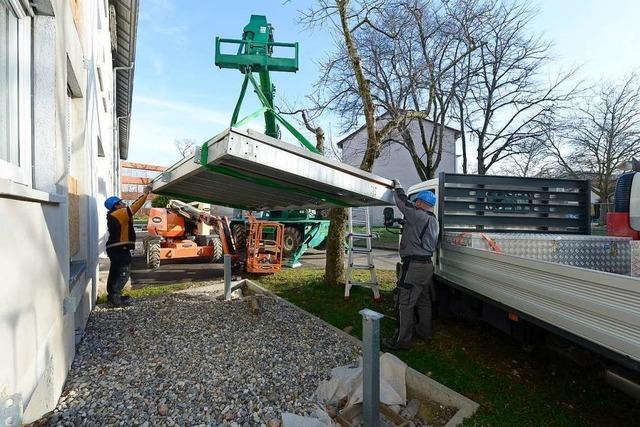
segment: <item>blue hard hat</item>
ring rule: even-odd
[[[108,210],[112,210],[116,205],[122,201],[119,197],[115,196],[111,196],[105,200],[104,205]]]
[[[418,193],[415,197],[415,200],[420,200],[430,206],[435,206],[437,200],[435,195],[432,191],[426,190],[428,191],[422,191]]]

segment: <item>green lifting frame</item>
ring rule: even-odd
[[[310,142],[293,126],[274,110],[274,102],[275,88],[271,81],[270,71],[294,72],[298,71],[298,43],[289,43],[273,42],[273,27],[267,21],[266,17],[261,15],[252,15],[249,24],[244,28],[242,39],[236,39],[216,38],[215,51],[215,65],[221,68],[238,69],[245,75],[238,100],[234,109],[230,126],[239,127],[256,118],[260,115],[264,115],[265,125],[265,134],[274,138],[280,138],[279,129],[276,121],[281,123],[306,149],[315,153],[319,153],[315,146]],[[239,120],[238,118],[249,81],[262,105],[262,107],[253,113]],[[274,47],[294,48],[294,57],[279,57],[273,56]],[[239,45],[235,54],[222,53],[224,44]],[[259,74],[259,85],[253,75],[254,72]]]

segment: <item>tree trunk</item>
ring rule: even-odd
[[[468,165],[467,154],[466,139],[463,135],[461,140],[462,148],[462,157],[463,155],[462,172],[464,174],[468,174]]]
[[[464,123],[464,104],[460,99],[458,102],[460,119],[459,124],[460,122],[460,131],[462,154],[463,158],[462,169],[463,174],[468,174],[467,144]]]
[[[600,196],[601,200],[600,209],[598,221],[598,225],[602,226],[607,224],[607,213],[613,210],[611,206],[612,195],[610,191],[606,190],[601,192]]]
[[[360,96],[362,100],[368,138],[366,147],[360,167],[363,170],[370,172],[376,159],[380,152],[380,146],[376,131],[375,108],[368,80],[365,77],[360,56],[349,26],[348,6],[349,0],[336,0],[336,3],[347,53],[352,67]],[[344,258],[345,226],[348,216],[346,209],[342,208],[333,208],[329,211],[331,220],[327,242],[327,247],[325,269],[325,284],[330,285],[337,285],[345,282],[344,273]]]
[[[330,224],[327,236],[325,266],[325,283],[328,285],[339,285],[345,283],[345,259],[344,246],[345,226],[347,218],[347,213],[346,209],[340,208],[331,208],[329,211]],[[320,153],[324,153],[325,134],[321,127],[316,127],[314,131],[316,138],[316,147]],[[305,116],[305,123],[307,122]]]
[[[421,181],[425,181],[428,179],[426,173],[425,175],[424,166],[421,160],[416,151],[416,147],[412,137],[409,131],[405,128],[400,132],[405,146],[410,156],[412,161]],[[424,133],[422,135],[423,140],[424,142]],[[423,141],[423,146],[427,146],[426,145]]]
[[[307,112],[303,109],[301,113],[304,125],[310,132],[313,132],[316,138],[316,148],[320,154],[324,155],[325,134],[323,128],[319,126],[314,126],[308,116]]]
[[[486,173],[486,168],[484,162],[484,151],[482,145],[480,145],[484,142],[481,140],[478,147],[477,152],[477,174],[480,175],[485,175]]]
[[[339,286],[345,282],[345,253],[344,249],[345,235],[345,227],[348,216],[346,208],[331,208],[329,212],[330,224],[327,239],[325,269],[325,284]]]
[[[374,162],[380,154],[380,141],[377,134],[375,114],[375,107],[370,88],[370,83],[365,76],[360,55],[348,23],[349,18],[348,5],[350,0],[335,0],[339,15],[342,31],[347,52],[354,74],[360,96],[362,102],[368,139],[360,168],[363,170],[370,172]]]

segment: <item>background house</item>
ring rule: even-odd
[[[406,148],[396,143],[390,143],[384,149],[379,158],[375,161],[372,172],[377,175],[391,179],[399,179],[405,189],[421,181],[410,155]],[[338,142],[338,147],[342,149],[342,162],[358,167],[361,162],[366,145],[367,135],[364,125]],[[456,141],[459,137],[459,131],[447,126],[444,131],[442,158],[436,172],[456,172]],[[413,120],[409,125],[409,129],[417,146],[420,156],[424,156],[424,150],[420,145],[421,138],[418,120]],[[374,207],[369,210],[372,224],[378,226],[383,224],[382,207]],[[431,135],[434,128],[433,122],[426,120],[422,120],[427,140]],[[378,126],[383,126],[384,118],[377,121]],[[401,213],[396,210],[397,217]]]
[[[0,291],[0,401],[4,410],[9,399],[21,407],[17,424],[31,422],[55,407],[88,316],[95,304],[99,257],[106,239],[106,218],[103,204],[106,197],[119,193],[119,162],[127,157],[138,7],[137,0],[81,1],[75,0],[0,1],[0,93],[0,211],[3,215],[3,224],[0,228],[2,285]]]
[[[158,165],[133,162],[128,161],[126,162],[121,162],[121,175],[120,179],[121,185],[121,197],[128,205],[141,196],[145,187],[150,184],[153,179],[166,170],[166,167]],[[148,214],[151,207],[151,202],[156,196],[151,194],[144,206],[140,209],[139,213],[144,215]]]

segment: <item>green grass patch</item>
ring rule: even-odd
[[[173,292],[195,287],[208,285],[211,282],[191,282],[187,283],[168,284],[154,285],[149,285],[142,287],[131,289],[123,293],[129,295],[133,298],[138,298],[158,296],[168,294]],[[107,303],[107,294],[104,293],[98,296],[97,304],[102,304]]]
[[[392,231],[388,230],[384,227],[380,226],[375,226],[370,228],[373,234],[378,237],[372,240],[373,245],[381,247],[397,248],[399,239],[398,231]],[[359,226],[354,227],[354,231],[359,232],[364,232],[365,227]]]
[[[436,318],[434,340],[428,345],[417,343],[411,351],[393,352],[410,366],[478,402],[482,406],[474,417],[466,421],[465,425],[500,426],[533,426],[636,425],[640,415],[640,404],[606,385],[593,370],[579,367],[544,348],[524,349],[511,338],[483,324]],[[261,285],[338,328],[353,326],[352,334],[360,338],[362,331],[359,310],[366,307],[385,314],[381,324],[382,337],[391,335],[395,326],[392,293],[395,280],[395,272],[378,270],[383,301],[375,303],[369,289],[352,288],[350,301],[343,300],[343,287],[330,287],[323,284],[323,269],[287,269],[276,275],[257,278]]]

